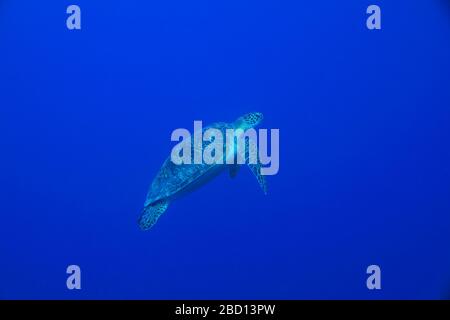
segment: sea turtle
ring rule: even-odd
[[[166,210],[171,202],[183,195],[192,191],[205,184],[224,170],[228,168],[232,179],[237,173],[240,165],[236,164],[226,164],[230,156],[235,159],[239,149],[237,146],[228,150],[228,153],[224,150],[223,154],[224,158],[223,164],[206,164],[203,162],[200,164],[175,164],[170,157],[165,161],[157,175],[153,181],[147,195],[144,207],[138,221],[139,225],[142,230],[147,230],[154,226],[158,219]],[[263,115],[257,112],[253,112],[245,115],[230,123],[219,122],[204,128],[202,133],[209,129],[218,129],[226,138],[226,129],[233,129],[242,132],[255,127],[262,121]],[[267,193],[266,181],[263,175],[261,175],[261,165],[257,156],[256,164],[249,163],[248,158],[251,150],[256,150],[249,147],[249,141],[246,139],[246,147],[243,153],[247,164],[256,177],[265,194]],[[211,143],[211,141],[203,141],[203,149]],[[195,147],[192,142],[192,155]]]

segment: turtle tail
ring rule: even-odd
[[[142,211],[141,215],[138,221],[139,226],[143,230],[148,230],[154,226],[158,220],[161,215],[165,212],[168,207],[169,203],[167,200],[160,200],[146,206]]]

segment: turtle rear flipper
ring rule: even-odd
[[[151,228],[158,220],[161,215],[167,210],[169,203],[167,200],[160,200],[146,206],[143,210],[140,217],[138,222],[141,229],[143,230],[147,230]]]

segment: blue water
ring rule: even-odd
[[[204,1],[75,1],[82,9],[82,31],[68,31],[66,24],[68,2],[42,1],[29,2],[0,0],[0,298],[7,299],[327,299],[379,299],[414,298],[437,299],[450,297],[450,5],[446,0],[410,1]],[[191,195],[173,203],[152,230],[142,233],[136,224],[149,185],[173,146],[169,134],[180,126],[192,130],[193,122],[231,121],[252,110],[264,113],[263,128],[280,128],[280,173],[268,178],[269,194],[264,196],[251,173],[245,167],[234,181],[224,174]],[[374,3],[382,8],[382,30],[370,31],[365,26],[367,6]],[[82,269],[81,291],[66,289],[66,268],[73,263]],[[382,290],[368,291],[366,268],[373,263],[381,267]]]

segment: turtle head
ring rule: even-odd
[[[245,130],[256,127],[263,119],[263,114],[258,112],[252,112],[242,116],[239,118],[234,122],[235,128],[239,128]]]

